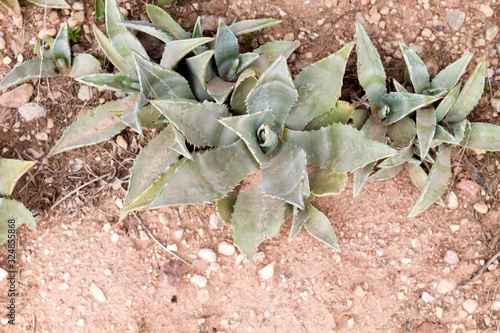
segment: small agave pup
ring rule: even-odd
[[[354,193],[355,197],[366,180],[371,181],[391,179],[408,164],[410,177],[421,193],[408,217],[414,217],[423,211],[434,202],[443,204],[441,196],[448,187],[452,175],[451,164],[451,149],[456,146],[491,151],[500,151],[500,127],[494,125],[481,123],[470,123],[466,118],[480,99],[484,89],[485,73],[485,56],[481,59],[463,87],[459,81],[473,55],[469,54],[456,61],[440,72],[431,81],[426,67],[417,54],[401,42],[401,49],[407,68],[405,75],[405,87],[394,80],[394,92],[387,93],[385,73],[379,55],[359,22],[357,28],[358,78],[368,97],[372,112],[378,113],[379,121],[374,115],[368,118],[361,129],[368,137],[383,142],[387,139],[399,153],[378,163],[372,163],[354,173]]]
[[[293,81],[286,60],[298,43],[279,41],[268,43],[249,53],[239,54],[237,36],[276,24],[276,20],[251,20],[226,25],[221,20],[215,38],[204,37],[199,19],[191,36],[165,12],[152,4],[146,7],[152,23],[123,21],[115,0],[107,0],[105,9],[108,39],[98,29],[94,29],[97,40],[108,57],[122,74],[98,74],[79,77],[79,81],[95,86],[128,93],[124,99],[104,104],[86,113],[69,128],[53,149],[51,154],[107,140],[124,129],[128,125],[140,134],[143,128],[161,128],[160,132],[141,150],[134,164],[125,201],[124,213],[147,208],[151,209],[174,205],[209,203],[215,201],[219,215],[233,226],[235,243],[247,257],[267,237],[277,234],[286,217],[293,213],[293,223],[290,240],[304,227],[313,235],[338,251],[338,244],[331,223],[309,202],[316,196],[339,192],[346,178],[346,174],[382,158],[394,155],[397,151],[384,144],[369,139],[347,123],[355,110],[339,99],[346,62],[354,45],[348,44],[337,52],[303,70]],[[153,63],[129,28],[133,28],[150,34],[166,43],[160,65]]]

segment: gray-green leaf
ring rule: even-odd
[[[180,40],[184,39],[188,39],[192,37],[169,15],[169,14],[159,7],[151,4],[147,4],[146,8],[148,16],[151,22],[161,27],[176,39]]]
[[[52,8],[63,9],[71,9],[71,7],[63,0],[27,0],[30,2],[42,7]]]
[[[66,21],[61,27],[58,32],[55,39],[54,43],[52,47],[53,56],[55,61],[61,64],[63,69],[71,68],[71,50],[69,40],[68,29],[68,25]],[[61,61],[58,60],[61,59]]]
[[[430,81],[428,72],[426,67],[424,63],[416,53],[404,44],[400,43],[401,52],[403,56],[407,66],[408,71],[414,90],[417,94],[421,94],[430,87]]]
[[[220,77],[216,77],[207,83],[207,91],[212,98],[220,105],[224,104],[228,97],[235,87],[235,83],[222,80]]]
[[[336,251],[340,251],[340,249],[336,235],[330,222],[326,216],[321,212],[313,206],[311,204],[307,204],[309,213],[309,218],[304,224],[305,229],[313,236],[317,239],[329,246]]]
[[[249,68],[254,69],[259,77],[279,56],[283,55],[287,59],[301,44],[297,42],[281,41],[275,41],[273,42],[269,42],[252,51],[260,55],[258,59],[254,62],[252,64]]]
[[[309,216],[308,205],[306,205],[304,210],[301,210],[295,206],[293,206],[293,219],[288,241],[289,243],[297,236],[301,229],[304,223],[308,220]]]
[[[436,76],[431,83],[431,88],[439,88],[452,89],[457,83],[460,78],[463,74],[468,64],[472,58],[473,53],[469,53],[453,63],[448,66],[438,74]]]
[[[70,73],[67,75],[76,79],[82,76],[88,75],[95,74],[99,73],[101,68],[99,62],[96,58],[89,54],[80,54],[73,59],[73,64]]]
[[[398,121],[388,128],[387,136],[391,139],[392,144],[391,145],[395,147],[406,147],[412,144],[417,132],[416,131],[416,126],[414,121],[407,117]]]
[[[315,130],[319,129],[322,127],[328,126],[334,123],[339,123],[346,124],[349,120],[355,111],[353,107],[349,103],[344,101],[338,100],[334,107],[330,110],[322,115],[312,120],[305,128],[306,131]]]
[[[448,113],[451,109],[455,103],[459,93],[460,92],[461,84],[458,84],[449,92],[439,104],[437,108],[436,109],[436,122],[439,123]]]
[[[27,61],[17,66],[7,74],[4,78],[0,83],[0,91],[8,88],[23,82],[33,79],[56,76],[60,75],[58,72],[57,68],[51,60],[40,60],[36,59]]]
[[[381,104],[389,106],[389,114],[383,121],[384,125],[392,124],[405,117],[416,110],[427,106],[437,101],[441,97],[436,96],[407,93],[392,92],[385,95],[381,98]]]
[[[35,162],[10,159],[0,158],[0,195],[7,196],[11,195],[17,182],[22,176],[25,173],[35,164]],[[6,217],[2,215],[2,219]]]
[[[134,69],[133,64],[128,64],[126,60],[122,56],[119,51],[115,49],[110,40],[94,25],[93,31],[97,41],[102,50],[111,62],[118,70],[124,74],[131,75],[136,75]]]
[[[220,76],[225,76],[229,71],[233,63],[238,57],[238,40],[234,34],[229,29],[222,19],[219,19],[219,24],[215,42],[215,60],[217,65],[218,71]]]
[[[347,179],[347,174],[343,173],[333,173],[325,169],[319,168],[315,168],[309,175],[310,191],[312,195],[319,196],[326,196],[330,195],[337,194],[342,191],[345,187],[345,183]]]
[[[489,151],[500,151],[500,127],[496,125],[484,123],[470,123],[470,125],[466,130],[464,138],[460,144],[461,145],[467,148],[477,149]]]
[[[168,43],[174,40],[173,37],[168,34],[163,28],[156,24],[147,22],[139,21],[124,21],[120,23],[129,28],[137,30],[150,35],[160,40],[165,43]]]
[[[420,147],[421,160],[423,161],[426,155],[428,154],[431,143],[434,137],[436,126],[436,119],[435,110],[432,106],[431,108],[419,109],[416,113],[416,121],[417,135]]]
[[[10,229],[9,225],[6,222],[10,220],[14,220],[15,228],[19,227],[22,223],[26,223],[31,229],[36,230],[36,223],[34,218],[31,212],[21,203],[14,200],[4,198],[0,198],[0,216],[2,216],[2,223],[0,223],[0,245],[8,238],[8,236]]]
[[[185,56],[198,47],[207,43],[214,40],[213,38],[203,37],[204,38],[199,38],[183,40],[178,40],[172,41],[166,44],[162,58],[160,62],[160,65],[166,68],[171,69],[175,67],[177,63],[185,57]]]

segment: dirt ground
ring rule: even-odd
[[[40,161],[17,186],[14,197],[25,203],[36,216],[37,232],[23,226],[19,231],[16,325],[7,324],[7,280],[0,281],[0,332],[409,332],[430,333],[453,332],[499,332],[500,323],[500,270],[496,259],[480,275],[475,275],[499,249],[500,215],[497,204],[499,157],[482,152],[454,152],[453,166],[457,172],[448,196],[457,198],[458,207],[445,208],[435,205],[415,219],[405,219],[418,195],[406,172],[391,181],[367,183],[354,205],[351,180],[340,195],[317,199],[313,204],[328,216],[337,234],[342,252],[337,254],[302,231],[292,243],[287,243],[290,221],[284,225],[280,235],[261,244],[255,267],[239,257],[237,252],[228,256],[217,253],[217,261],[211,264],[198,256],[200,248],[217,250],[221,241],[233,242],[230,225],[210,223],[214,205],[186,206],[142,212],[118,222],[133,157],[148,140],[127,130],[120,135],[127,147],[113,141],[65,153],[49,159],[44,158],[67,126],[86,110],[115,97],[113,93],[92,89],[92,98],[84,102],[77,97],[81,85],[61,77],[32,83],[40,90],[39,103],[47,108],[47,116],[27,123],[14,109],[0,107],[0,154],[5,157]],[[397,44],[401,40],[412,47],[433,70],[441,69],[467,52],[475,52],[468,74],[483,54],[487,54],[487,89],[471,119],[499,124],[499,117],[490,102],[500,83],[500,72],[497,68],[500,39],[494,34],[498,7],[496,1],[424,0],[399,1],[379,0],[291,0],[265,1],[231,0],[194,1],[184,0],[166,8],[188,30],[200,14],[208,26],[217,17],[244,19],[272,17],[283,19],[282,24],[255,35],[252,46],[279,39],[299,40],[302,44],[290,60],[295,74],[307,65],[335,51],[354,38],[354,20],[361,20],[381,54],[389,75],[401,81],[404,65]],[[22,0],[24,22],[16,22],[0,7],[0,35],[6,43],[0,50],[0,79],[20,60],[33,59],[33,42],[44,26],[44,9]],[[154,237],[191,265],[178,262],[181,279],[176,288],[161,283],[160,266],[176,259],[146,235],[139,219],[152,231]],[[85,1],[86,19],[79,42],[81,49],[104,59],[92,35],[93,1]],[[58,28],[75,10],[47,10],[45,29]],[[349,62],[344,88],[360,97],[362,93],[355,81],[355,55]],[[129,19],[145,18],[144,2],[134,1],[123,4]],[[259,277],[258,270],[274,262],[274,275],[266,281]],[[204,276],[209,282],[202,288],[189,281],[194,274]],[[6,264],[7,248],[0,246],[0,268]]]

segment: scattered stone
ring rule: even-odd
[[[446,18],[448,23],[452,29],[452,30],[457,31],[462,27],[466,17],[466,13],[458,9],[453,9],[455,10],[450,11],[447,16]]]
[[[104,269],[104,274],[107,276],[111,276],[112,275],[112,271],[109,269]]]
[[[463,190],[467,192],[473,196],[476,196],[480,189],[479,185],[474,181],[472,180],[461,180],[461,181],[457,183],[456,187],[461,190]]]
[[[178,249],[176,244],[170,244],[172,245],[167,245],[167,249],[173,252],[176,252]]]
[[[9,57],[7,56],[3,58],[3,63],[4,65],[8,65],[12,63],[12,59]]]
[[[26,83],[15,88],[0,95],[0,105],[5,107],[12,108],[18,108],[27,103],[28,103],[32,96],[34,91],[33,85]]]
[[[446,206],[447,204],[447,208],[451,210],[455,210],[458,209],[459,205],[457,196],[456,195],[453,191],[451,191],[448,196]]]
[[[486,43],[485,39],[481,38],[479,39],[478,39],[474,45],[476,46],[474,47],[481,47],[486,45]]]
[[[451,231],[454,232],[458,231],[460,228],[460,226],[458,225],[451,225],[449,226]]]
[[[439,307],[436,307],[435,309],[436,317],[438,318],[442,318],[443,314],[443,310],[444,312],[443,308]]]
[[[78,11],[83,11],[84,9],[84,3],[82,2],[75,2],[72,6],[73,10]]]
[[[73,29],[79,26],[83,25],[83,24],[85,21],[85,15],[83,11],[77,11],[76,13],[75,11],[67,21],[70,28]]]
[[[170,223],[170,216],[168,214],[164,213],[160,213],[159,215],[159,219],[161,223],[165,225],[169,225]]]
[[[493,264],[490,264],[487,269],[489,270],[487,271],[493,271],[497,269],[497,265]]]
[[[28,148],[26,151],[27,153],[35,159],[40,159],[43,155],[42,153],[32,148]]]
[[[283,38],[283,40],[288,41],[293,41],[295,40],[295,36],[293,32],[292,32],[285,34],[285,36]]]
[[[82,85],[79,90],[78,94],[78,98],[82,101],[87,101],[91,99],[92,97],[92,93],[91,88],[90,86]]]
[[[486,34],[485,37],[487,41],[491,41],[495,39],[499,32],[499,28],[498,25],[494,25],[486,30]]]
[[[425,27],[421,33],[422,37],[428,38],[432,36],[432,31],[430,29],[426,28]]]
[[[127,150],[128,146],[128,145],[125,139],[120,135],[119,134],[116,138],[116,142],[123,150]]]
[[[0,281],[1,281],[7,277],[8,273],[8,272],[1,268],[0,269]]]
[[[407,258],[403,258],[401,261],[401,263],[406,264],[407,264],[411,263],[411,259]]]
[[[378,24],[381,18],[381,15],[379,14],[376,6],[373,6],[370,11],[370,16],[365,18],[368,20],[367,21],[371,24]]]
[[[143,241],[149,240],[149,237],[147,233],[145,232],[147,231],[141,230],[139,232],[140,239]]]
[[[477,305],[478,305],[477,301],[470,299],[468,300],[467,300],[463,303],[463,307],[469,314],[473,314],[476,309]]]
[[[333,2],[331,0],[327,0],[325,1],[325,5],[327,8],[331,8],[333,6]]]
[[[198,254],[201,258],[211,263],[215,263],[217,260],[217,256],[215,252],[211,249],[205,248],[206,249],[201,249]]]
[[[84,326],[84,319],[79,319],[77,322],[77,326],[82,327]]]
[[[196,274],[191,277],[190,281],[197,286],[202,288],[206,286],[207,284],[207,279],[204,277],[200,275],[196,275]]]
[[[209,220],[209,224],[212,229],[221,229],[224,227],[224,223],[220,218],[217,212],[215,212],[211,214]]]
[[[411,43],[409,46],[410,49],[414,51],[414,52],[418,54],[422,54],[424,50],[423,47],[423,46],[416,44]]]
[[[218,244],[218,252],[223,255],[230,256],[234,254],[235,253],[235,249],[234,245],[224,241]]]
[[[450,265],[454,265],[458,263],[459,262],[459,258],[458,254],[454,251],[453,250],[449,250],[445,253],[444,257],[444,261]]]
[[[260,251],[253,254],[252,259],[253,263],[257,265],[264,263],[264,262],[266,259],[266,254],[264,252]]]
[[[312,59],[313,57],[313,56],[312,52],[306,52],[305,54],[305,58],[308,59]]]
[[[355,324],[354,318],[349,318],[347,322],[348,326],[353,327]]]
[[[23,118],[27,121],[31,121],[31,120],[46,116],[47,111],[46,110],[43,106],[39,105],[38,106],[36,102],[32,102],[24,104],[18,110],[22,118]]]
[[[274,273],[274,269],[276,265],[276,262],[271,262],[273,263],[268,264],[258,271],[258,274],[262,279],[266,280],[270,279],[273,275]]]
[[[365,296],[365,292],[364,291],[360,286],[356,286],[353,291],[354,295],[360,298],[363,298]]]
[[[180,280],[179,266],[178,261],[170,261],[172,262],[162,264],[160,268],[160,282],[165,285],[169,287],[176,287],[178,284]]]
[[[44,132],[40,132],[35,135],[35,138],[40,141],[47,141],[48,139],[48,134]]]
[[[120,236],[116,233],[114,233],[111,237],[111,241],[116,243],[119,239]]]
[[[245,255],[240,253],[235,260],[235,264],[238,265],[239,265],[244,262],[244,261],[248,259],[247,258]]]
[[[492,17],[494,13],[493,9],[488,5],[486,4],[481,4],[479,8],[480,11],[487,17]]]
[[[214,15],[203,15],[200,17],[201,23],[201,24],[204,30],[213,31],[217,31],[218,25],[218,17]]]
[[[492,305],[491,304],[491,309],[489,310],[494,311],[499,311],[500,309],[500,301],[494,301]]]
[[[179,229],[174,230],[173,235],[174,233],[174,237],[178,240],[181,240],[183,238],[184,232],[185,230],[183,228],[179,228]]]
[[[106,298],[102,290],[93,283],[92,283],[90,287],[90,291],[92,295],[94,298],[95,299],[100,302],[105,302],[106,300]]]
[[[3,37],[0,37],[0,50],[4,50],[6,46],[6,43]]]
[[[443,294],[445,294],[454,290],[456,286],[455,282],[450,280],[445,279],[443,280],[442,280],[438,283],[437,288],[438,293]]]
[[[493,98],[491,102],[491,104],[493,108],[496,113],[500,113],[500,98]]]
[[[486,214],[488,211],[488,207],[484,201],[480,201],[476,203],[475,202],[474,206],[473,206],[476,211],[481,214]]]
[[[433,296],[426,292],[423,292],[421,296],[422,300],[427,303],[431,303],[434,302],[435,298]]]
[[[413,239],[411,241],[412,248],[417,250],[421,248],[421,241],[417,238]]]

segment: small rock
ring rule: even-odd
[[[160,213],[159,215],[159,219],[161,223],[165,225],[169,225],[170,223],[170,216],[168,214],[164,213]]]
[[[204,277],[200,275],[196,275],[196,274],[191,277],[190,281],[197,286],[202,288],[206,286],[207,284],[207,279]]]
[[[500,98],[493,98],[491,102],[491,104],[493,108],[496,113],[500,113]]]
[[[224,241],[218,244],[218,252],[223,255],[230,256],[234,254],[235,253],[235,249],[234,245]]]
[[[128,145],[125,139],[120,135],[119,134],[116,138],[116,142],[123,150],[127,150],[128,146]]]
[[[485,39],[481,38],[479,39],[478,39],[474,45],[476,47],[481,47],[486,45],[486,43]]]
[[[313,55],[312,52],[306,52],[305,57],[307,59],[312,59]]]
[[[211,249],[205,248],[207,249],[201,249],[198,254],[201,258],[211,263],[215,263],[217,260],[217,256],[215,252]]]
[[[412,248],[417,250],[421,248],[421,241],[417,238],[413,239],[411,241]]]
[[[162,264],[160,268],[160,282],[165,285],[169,287],[176,287],[178,284],[180,280],[179,266],[178,261],[170,261],[172,262]]]
[[[6,43],[4,38],[2,37],[0,37],[0,50],[4,50],[6,46]]]
[[[85,85],[81,85],[78,94],[78,98],[82,101],[87,101],[91,99],[92,97],[92,92],[90,87]]]
[[[92,283],[90,287],[90,291],[92,295],[97,301],[101,302],[105,302],[106,300],[106,298],[102,290],[93,283]]]
[[[79,319],[77,322],[77,326],[82,327],[84,326],[84,319]]]
[[[385,6],[380,10],[380,14],[383,15],[388,15],[390,11],[389,7]]]
[[[119,239],[120,236],[116,233],[114,233],[111,237],[111,241],[116,243]]]
[[[149,237],[147,233],[145,232],[147,231],[141,230],[139,232],[140,239],[143,241],[145,241],[149,239]]]
[[[488,211],[488,207],[484,201],[480,201],[476,203],[475,202],[474,206],[473,206],[476,211],[481,214],[486,214]]]
[[[173,231],[174,236],[177,240],[181,240],[183,238],[184,232],[185,230],[182,228],[180,228]]]
[[[224,223],[220,218],[217,212],[215,212],[211,214],[209,220],[209,224],[212,229],[221,229],[224,227]]]
[[[453,11],[449,12],[446,18],[448,23],[452,29],[452,30],[456,31],[460,29],[462,27],[466,17],[466,13],[458,9],[454,9]]]
[[[445,253],[444,257],[444,261],[450,265],[454,265],[458,263],[459,262],[459,258],[458,254],[454,251],[453,250],[449,250]]]
[[[68,26],[72,29],[82,25],[85,21],[85,15],[83,11],[76,11],[78,12],[74,12],[71,17],[67,20],[68,24]]]
[[[7,277],[8,276],[8,272],[1,268],[0,269],[0,281],[1,281]]]
[[[443,294],[445,294],[454,290],[456,286],[455,282],[450,280],[444,279],[446,280],[442,280],[438,283],[437,288],[438,293]]]
[[[52,129],[54,126],[54,121],[50,118],[47,119],[47,123],[46,127],[49,129]]]
[[[331,0],[327,0],[325,1],[325,5],[327,8],[331,8],[333,6],[333,2]]]
[[[355,321],[354,318],[349,318],[347,322],[348,326],[352,327],[355,325]]]
[[[170,244],[172,245],[167,245],[167,249],[173,252],[176,252],[178,249],[176,244]]]
[[[257,265],[264,263],[265,259],[266,261],[266,256],[264,252],[260,251],[253,254],[252,259],[253,263]]]
[[[32,148],[28,148],[26,151],[27,153],[35,159],[40,159],[43,155],[42,153]]]
[[[426,28],[425,27],[421,33],[422,37],[428,38],[431,37],[432,33],[432,31],[430,29]]]
[[[461,180],[456,186],[458,189],[463,190],[467,192],[473,196],[476,196],[480,189],[479,185],[474,181],[472,180]]]
[[[54,28],[50,28],[45,30],[41,30],[38,34],[38,39],[43,40],[45,36],[54,37],[56,36],[57,32],[58,31]]]
[[[46,110],[43,106],[39,105],[38,106],[36,102],[31,102],[25,104],[18,109],[19,112],[22,118],[23,118],[27,121],[31,121],[31,120],[46,116],[47,111]]]
[[[12,63],[12,59],[10,57],[6,56],[7,57],[4,57],[2,62],[3,62],[4,65],[8,65]]]
[[[456,195],[453,191],[451,191],[448,196],[446,206],[447,204],[447,208],[451,210],[455,210],[458,209],[459,205],[457,196]]]
[[[35,135],[35,138],[40,141],[47,141],[48,139],[48,134],[44,132],[40,132]]]
[[[469,314],[473,314],[476,309],[477,305],[478,305],[477,301],[470,299],[468,300],[467,300],[463,303],[463,307]]]
[[[494,13],[493,9],[488,5],[486,4],[481,4],[479,8],[480,11],[487,17],[492,17]]]
[[[449,226],[451,231],[454,232],[458,231],[460,228],[460,226],[458,225],[451,225]]]
[[[0,105],[5,107],[12,108],[18,108],[27,103],[28,103],[32,96],[34,91],[33,85],[26,83],[19,86],[12,90],[6,92],[0,95]]]
[[[84,3],[82,2],[75,2],[72,6],[73,10],[78,11],[83,11],[84,9]]]
[[[236,263],[234,264],[239,265],[245,261],[246,260],[247,260],[246,256],[244,254],[240,254],[236,257],[235,262]]]
[[[428,70],[430,77],[435,77],[439,71],[439,66],[435,57],[432,57],[424,61],[424,63],[426,66]]]
[[[489,310],[494,311],[499,311],[500,309],[500,301],[494,301],[492,305],[491,304],[491,309]]]
[[[273,262],[269,264],[268,264],[258,271],[258,275],[263,279],[266,280],[270,279],[273,275],[274,274],[274,270],[276,263],[277,262]]]
[[[203,15],[200,17],[201,23],[201,24],[204,30],[213,31],[217,31],[218,25],[218,17],[214,15]]]
[[[434,302],[435,298],[433,296],[426,292],[423,292],[421,296],[422,300],[427,303],[431,303]]]
[[[111,276],[112,275],[112,271],[109,269],[104,269],[104,274],[107,276]]]
[[[499,32],[499,27],[496,25],[494,25],[486,30],[486,34],[485,37],[487,41],[491,41],[495,39]]]
[[[442,318],[443,314],[443,310],[444,312],[443,308],[439,307],[436,307],[435,309],[436,317],[438,318]]]
[[[353,291],[354,295],[360,298],[363,298],[365,296],[365,292],[364,291],[360,286],[356,286]]]
[[[295,36],[293,32],[292,32],[285,34],[285,36],[283,38],[283,40],[288,41],[293,41],[295,40]]]

